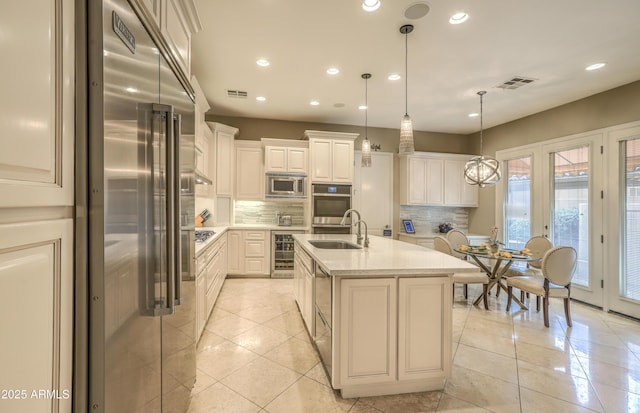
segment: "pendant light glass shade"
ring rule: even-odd
[[[400,32],[405,35],[405,114],[401,121],[400,130],[399,155],[408,155],[414,153],[414,146],[412,120],[408,114],[408,103],[407,105],[408,97],[408,53],[407,40],[408,34],[413,31],[413,25],[401,25]]]
[[[487,185],[493,185],[500,181],[501,175],[499,162],[495,158],[483,155],[482,151],[483,139],[483,96],[487,91],[481,91],[477,93],[480,97],[480,118],[481,122],[480,139],[480,155],[472,158],[466,162],[464,172],[465,180],[468,184],[477,185],[481,188],[485,187]]]
[[[368,138],[368,79],[372,78],[370,73],[365,73],[360,76],[365,80],[365,131],[364,138],[362,142],[361,155],[361,167],[371,167],[371,146],[370,142]]]
[[[408,114],[405,114],[401,121],[400,134],[399,150],[399,154],[403,155],[414,154],[414,145],[413,134],[412,121]]]

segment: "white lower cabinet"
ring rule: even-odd
[[[334,313],[333,342],[334,354],[332,364],[333,377],[332,384],[334,388],[340,389],[343,397],[358,397],[442,389],[445,381],[450,375],[451,355],[451,284],[449,276],[371,278],[337,279],[334,300]]]
[[[270,249],[270,231],[256,230],[232,230],[228,232],[228,274],[239,275],[263,276],[270,275],[271,270]]]
[[[340,364],[340,381],[343,386],[392,381],[396,378],[397,363],[396,356],[397,285],[395,278],[382,278],[380,279],[345,279],[341,280],[340,340],[339,345],[341,357],[347,356]]]
[[[196,328],[198,340],[201,335],[222,287],[227,274],[226,262],[227,260],[227,233],[223,234],[204,250],[198,254],[196,263]]]
[[[294,266],[294,295],[307,330],[312,338],[315,334],[315,305],[314,278],[313,269],[314,263],[310,256],[304,252],[301,247],[295,245]]]
[[[73,308],[74,296],[73,273],[73,219],[63,219],[25,223],[0,225],[0,291],[4,292],[0,303],[0,350],[0,390],[20,392],[12,397],[5,393],[0,401],[0,412],[70,412],[72,400],[73,334]],[[53,398],[33,396],[31,392],[39,389],[55,392],[59,397]]]

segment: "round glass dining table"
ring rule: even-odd
[[[465,249],[455,248],[456,252],[463,254],[472,258],[481,269],[486,272],[489,277],[489,282],[487,292],[496,285],[507,293],[507,288],[502,281],[502,278],[514,262],[525,262],[539,261],[541,258],[534,258],[528,255],[522,254],[515,250],[504,249],[494,253],[484,249],[467,245]],[[528,308],[514,295],[512,298],[521,308],[527,310]],[[483,297],[481,294],[472,304],[477,305]],[[493,265],[483,262],[482,259],[492,261]]]

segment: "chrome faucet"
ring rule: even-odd
[[[340,225],[345,225],[347,216],[351,213],[351,214],[355,213],[357,216],[357,221],[352,224],[357,224],[357,236],[356,240],[358,245],[362,245],[363,238],[361,231],[361,224],[364,223],[365,227],[364,247],[369,247],[368,231],[368,227],[365,221],[361,219],[361,215],[356,209],[350,209],[345,212],[341,221]]]

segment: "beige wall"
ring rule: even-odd
[[[496,151],[603,128],[640,120],[640,81],[620,87],[514,121],[488,129],[484,131],[484,152],[493,156]],[[479,190],[479,207],[470,211],[469,220],[469,231],[476,233],[487,233],[489,227],[495,222],[495,188],[490,187]],[[478,140],[478,133],[470,136]]]
[[[305,130],[316,130],[357,133],[361,135],[364,133],[364,126],[358,126],[304,122],[264,119],[220,116],[207,114],[205,120],[218,122],[238,128],[240,131],[237,139],[246,140],[258,140],[264,137],[286,139],[301,139]],[[420,151],[457,153],[468,153],[467,145],[468,137],[464,135],[414,131],[415,150]],[[367,129],[369,139],[372,143],[381,145],[381,151],[397,153],[399,137],[399,129],[375,128],[371,127]],[[354,142],[357,149],[361,147],[362,135]]]

